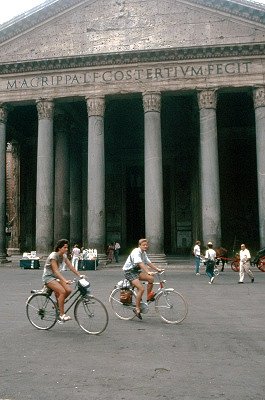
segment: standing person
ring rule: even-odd
[[[107,263],[112,263],[114,256],[114,243],[110,243],[107,247]]]
[[[240,261],[239,280],[238,284],[243,284],[244,282],[244,277],[246,272],[249,277],[250,277],[252,284],[254,281],[254,277],[253,273],[250,269],[250,262],[251,256],[249,251],[246,247],[245,244],[241,244],[240,257]]]
[[[80,253],[81,251],[77,244],[75,244],[72,250],[72,263],[74,266],[77,271],[78,269],[78,262],[80,258]]]
[[[64,314],[64,301],[72,291],[69,285],[71,281],[64,278],[63,274],[59,271],[62,263],[65,263],[72,272],[79,277],[82,277],[75,269],[69,260],[67,256],[68,248],[69,243],[67,239],[60,239],[56,244],[54,251],[48,257],[45,263],[44,268],[42,279],[45,285],[54,291],[58,304],[60,316],[59,317],[59,321],[63,322],[67,321],[71,319],[71,317]]]
[[[200,248],[201,243],[198,239],[195,243],[194,250],[193,248],[193,253],[195,260],[195,271],[196,275],[200,275],[200,259],[201,257]]]
[[[116,241],[115,243],[114,241],[114,257],[117,264],[119,261],[119,256],[120,248],[121,248],[120,244]]]
[[[151,262],[146,253],[148,246],[148,240],[143,238],[138,241],[139,247],[134,249],[130,254],[127,259],[123,267],[124,274],[125,278],[129,280],[133,286],[137,287],[136,304],[134,311],[135,315],[140,319],[142,318],[140,311],[140,304],[145,290],[143,286],[140,281],[147,281],[147,301],[154,301],[154,292],[152,291],[154,279],[152,272],[147,268],[149,267],[155,271],[162,272],[162,269],[158,268]]]
[[[215,278],[214,273],[215,262],[216,254],[215,250],[213,250],[213,246],[212,242],[208,242],[207,247],[208,245],[208,249],[207,249],[205,254],[206,268],[206,273],[210,279],[208,284],[212,284],[213,283]]]

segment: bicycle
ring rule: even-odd
[[[107,327],[109,318],[107,310],[104,304],[90,293],[90,283],[84,278],[76,279],[71,283],[76,283],[75,289],[65,301],[65,304],[69,304],[65,312],[66,314],[74,305],[74,317],[80,328],[88,334],[97,335],[103,332]],[[50,288],[44,286],[42,290],[35,290],[31,291],[32,295],[26,300],[26,315],[31,324],[36,328],[40,330],[50,330],[59,320],[59,312],[57,303],[58,302],[51,297],[53,292]]]
[[[153,298],[154,299],[155,309],[163,321],[170,324],[177,324],[182,322],[186,318],[188,311],[188,306],[187,302],[183,296],[172,288],[166,288],[166,280],[161,279],[163,278],[164,271],[153,274],[158,276],[158,282],[155,282],[159,287]],[[124,279],[116,284],[109,297],[109,301],[113,310],[117,317],[123,320],[131,320],[136,317],[133,311],[135,307],[136,292],[135,289],[127,279]],[[129,305],[121,301],[121,290],[127,290],[131,292],[132,300]],[[142,314],[146,314],[149,310],[149,304],[154,300],[145,302],[141,300],[140,311]]]

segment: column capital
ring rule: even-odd
[[[7,109],[5,105],[1,105],[0,103],[0,123],[2,123],[6,124],[7,120],[7,117],[8,113]]]
[[[88,97],[86,98],[87,106],[88,117],[94,116],[98,116],[102,117],[104,116],[105,108],[105,97]]]
[[[265,107],[265,86],[257,88],[256,87],[253,91],[253,95],[254,107],[255,109],[261,107]]]
[[[198,101],[199,109],[216,109],[217,103],[217,97],[216,90],[206,90],[208,89],[201,91],[198,94]]]
[[[143,96],[143,101],[144,113],[151,112],[161,112],[161,93],[159,92],[145,92],[141,95]]]
[[[46,119],[53,119],[54,109],[54,103],[52,99],[38,99],[36,102],[37,107],[38,115],[39,120]]]

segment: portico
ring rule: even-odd
[[[22,60],[15,64],[12,59],[0,68],[0,156],[5,165],[6,144],[15,140],[21,147],[21,175],[19,192],[21,208],[16,221],[21,227],[20,251],[36,247],[38,254],[48,254],[58,236],[66,237],[85,246],[97,248],[102,258],[108,242],[118,240],[124,249],[134,246],[140,237],[147,236],[151,244],[150,252],[157,262],[165,261],[165,253],[186,253],[198,237],[204,243],[210,240],[216,245],[225,244],[232,247],[234,238],[249,240],[258,247],[265,246],[265,232],[263,202],[265,195],[265,184],[262,172],[265,110],[263,45],[258,41],[254,44],[244,44],[244,53],[238,44],[217,46],[148,50],[70,57],[51,60]],[[6,197],[5,188],[6,172],[4,167],[0,173],[1,198],[0,207],[0,255],[4,261],[6,254]],[[235,165],[229,165],[231,158],[226,158],[240,135],[242,139],[234,148]],[[31,209],[31,227],[21,210]],[[22,159],[28,153],[33,157],[27,166]],[[239,116],[240,103],[246,107],[244,117]],[[237,193],[241,196],[237,207],[235,200]],[[30,146],[25,145],[25,137],[31,142]],[[247,158],[243,158],[245,150],[249,152]],[[238,183],[238,190],[230,186]],[[244,188],[243,179],[250,190]]]

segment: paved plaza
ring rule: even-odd
[[[22,270],[17,263],[0,266],[1,282],[0,300],[1,308],[1,372],[0,399],[17,400],[45,400],[49,399],[68,400],[86,399],[93,400],[147,400],[151,399],[164,400],[199,400],[212,399],[235,400],[265,400],[264,367],[265,346],[264,337],[265,274],[254,267],[255,281],[252,285],[247,277],[244,285],[238,285],[238,275],[227,266],[224,272],[217,277],[214,285],[209,285],[206,275],[195,276],[191,261],[169,263],[166,272],[167,283],[184,295],[190,305],[187,319],[181,325],[169,325],[161,321],[151,304],[149,313],[142,316],[144,320],[121,321],[112,313],[108,301],[109,292],[122,277],[120,266],[113,265],[93,271],[87,271],[93,293],[105,303],[109,312],[109,324],[106,331],[100,336],[86,335],[73,320],[62,325],[57,324],[49,331],[39,331],[29,324],[25,312],[25,302],[32,288],[41,288],[42,270]]]

